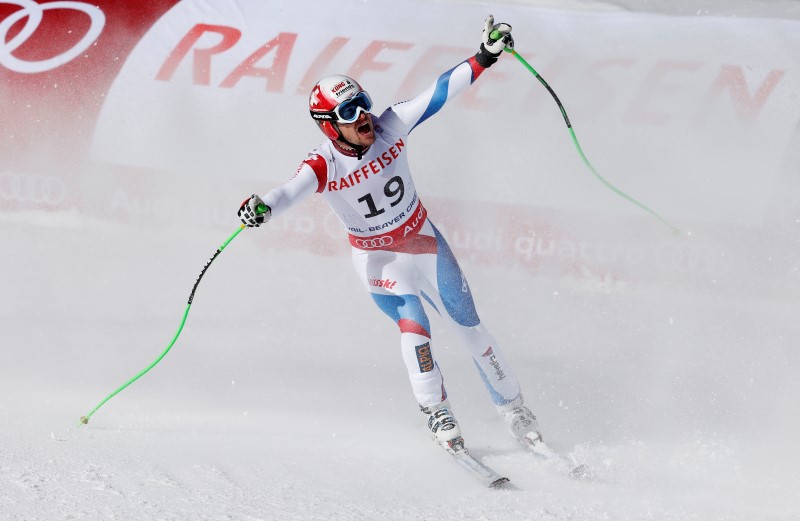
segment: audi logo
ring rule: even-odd
[[[2,172],[0,176],[0,200],[27,203],[36,203],[40,204],[57,205],[64,201],[66,193],[66,186],[63,180],[55,176],[33,175],[8,172]]]
[[[0,65],[19,73],[38,73],[54,69],[72,60],[88,49],[101,33],[105,25],[105,14],[97,7],[86,3],[75,1],[56,1],[40,4],[32,0],[0,0],[0,4],[10,4],[20,6],[20,10],[14,12],[5,18],[0,24]],[[39,27],[42,21],[44,11],[54,9],[64,9],[82,12],[90,17],[90,25],[88,30],[82,38],[68,50],[47,59],[36,61],[26,61],[18,58],[12,54],[29,39]],[[11,28],[22,19],[26,19],[22,30],[9,40],[8,36]]]
[[[355,240],[355,245],[362,249],[375,249],[390,246],[394,242],[392,236],[383,236],[375,238],[363,239],[360,238]]]

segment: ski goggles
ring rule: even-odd
[[[333,113],[336,117],[336,121],[344,123],[353,123],[358,119],[361,113],[369,113],[372,107],[372,100],[366,91],[361,91],[355,95],[341,103],[334,109]]]

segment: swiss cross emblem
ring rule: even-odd
[[[320,100],[320,87],[318,84],[312,91],[311,95],[310,96],[310,102],[312,106],[315,106],[319,104]]]

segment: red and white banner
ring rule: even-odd
[[[0,126],[0,211],[33,208],[65,208],[79,204],[82,199],[80,192],[89,161],[89,151],[97,120],[113,81],[123,66],[130,52],[150,28],[177,0],[144,0],[133,2],[98,0],[91,3],[75,1],[2,0],[0,4],[0,76],[2,80]]]
[[[0,152],[0,211],[77,208],[96,217],[146,224],[181,219],[171,200],[192,200],[197,222],[229,228],[241,198],[253,192],[261,193],[290,177],[308,150],[324,139],[307,115],[307,92],[319,77],[336,72],[354,76],[370,91],[378,110],[421,91],[441,73],[476,52],[487,7],[454,2],[404,1],[402,10],[448,24],[413,23],[399,13],[397,2],[340,0],[334,12],[313,1],[226,0],[72,1],[0,0],[0,74],[3,79]],[[774,199],[798,186],[781,173],[800,116],[799,29],[797,22],[779,20],[690,18],[616,12],[571,12],[498,4],[492,7],[496,18],[512,23],[518,50],[552,86],[564,104],[585,153],[605,178],[682,228],[720,227],[737,231],[769,227]],[[558,109],[547,91],[511,55],[506,55],[461,98],[418,128],[409,139],[412,169],[432,218],[448,231],[454,247],[478,261],[521,264],[533,269],[629,271],[630,267],[647,266],[702,271],[715,252],[702,252],[701,260],[685,261],[685,246],[650,238],[631,247],[628,236],[669,236],[657,221],[598,183],[580,160]],[[346,249],[345,233],[317,200],[269,225],[284,243],[327,252]]]

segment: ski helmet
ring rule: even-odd
[[[372,101],[370,97],[354,79],[343,75],[332,75],[321,79],[313,88],[309,97],[309,106],[310,114],[326,137],[333,140],[340,139],[340,132],[334,123],[341,122],[350,123],[356,121],[362,111],[368,113],[372,106]]]

